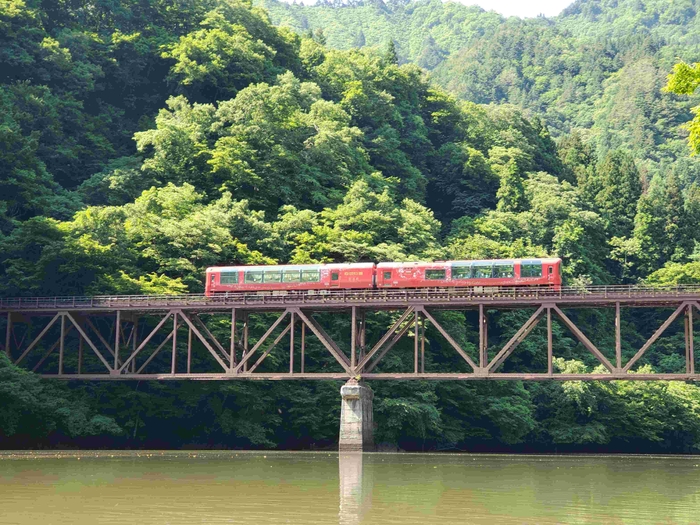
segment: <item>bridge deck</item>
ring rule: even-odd
[[[421,305],[445,309],[476,308],[479,304],[490,305],[500,308],[518,308],[539,306],[545,303],[555,303],[562,307],[583,307],[610,306],[618,303],[622,306],[672,306],[684,301],[700,301],[700,285],[686,285],[671,287],[633,286],[620,286],[563,287],[558,292],[548,288],[503,287],[489,292],[455,289],[339,290],[330,290],[311,295],[294,294],[282,295],[274,292],[232,294],[209,297],[202,294],[146,296],[84,296],[0,298],[0,312],[19,311],[33,312],[65,310],[70,311],[111,311],[122,310],[164,312],[174,308],[184,308],[203,312],[228,310],[232,308],[243,308],[247,310],[282,310],[289,307],[301,307],[314,311],[345,309],[353,307],[393,310],[413,305]]]

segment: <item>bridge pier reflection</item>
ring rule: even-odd
[[[364,465],[365,455],[361,452],[339,453],[339,525],[353,525],[361,523],[363,515],[371,508],[373,485],[371,473],[365,473]]]

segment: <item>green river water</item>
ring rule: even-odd
[[[377,454],[218,452],[101,452],[0,453],[0,524],[213,524],[234,523],[257,524],[344,524],[561,523],[700,523],[700,457],[452,455],[440,454]]]

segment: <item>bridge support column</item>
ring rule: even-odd
[[[370,451],[374,450],[373,421],[373,392],[368,386],[351,378],[341,389],[341,410],[339,448],[339,452]]]

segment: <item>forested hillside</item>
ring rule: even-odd
[[[692,59],[692,44],[655,44],[669,24],[649,24],[648,37],[623,43],[620,17],[608,15],[609,40],[601,40],[599,17],[625,8],[582,2],[557,21],[510,19],[453,4],[374,5],[340,9],[273,6],[276,21],[282,8],[297,17],[357,16],[378,32],[342,41],[353,27],[346,18],[311,35],[272,25],[267,12],[240,0],[137,1],[67,0],[60,2],[0,0],[0,293],[4,295],[153,294],[200,292],[207,265],[560,256],[567,284],[700,283],[697,249],[700,191],[696,161],[690,158],[681,124],[691,119],[692,98],[658,92],[678,55]],[[0,447],[31,445],[293,447],[331,446],[337,437],[339,383],[106,384],[50,385],[14,367],[0,352]],[[435,383],[374,384],[378,441],[413,449],[493,448],[695,451],[700,445],[700,390],[688,384],[605,384]],[[674,326],[639,364],[644,371],[677,372],[683,367],[683,323]],[[630,358],[660,323],[664,312],[625,312],[623,355]],[[591,369],[596,363],[565,329],[557,324],[557,368],[572,373]],[[537,328],[504,366],[508,369],[542,371],[546,336]],[[576,321],[606,353],[614,352],[612,317],[579,311]],[[427,371],[458,371],[465,363],[430,329]],[[492,348],[508,340],[530,312],[493,313],[489,335]],[[468,314],[442,313],[461,343],[475,356],[478,329]],[[380,371],[404,370],[413,361],[409,342],[396,346],[379,367]],[[310,346],[308,359],[320,370],[333,366],[323,348]],[[384,312],[369,319],[372,338],[393,320]],[[395,31],[398,52],[381,40],[381,20]],[[327,329],[343,341],[342,328],[325,318]],[[453,94],[436,85],[419,66],[427,67]],[[284,366],[284,357],[272,354],[264,367]],[[421,33],[435,42],[411,47]],[[692,39],[691,29],[667,37]],[[434,60],[421,60],[435,46]]]
[[[287,24],[297,31],[322,30],[328,45],[342,49],[360,45],[384,47],[389,39],[395,41],[400,61],[415,63],[431,72],[434,81],[463,99],[482,104],[508,102],[542,116],[556,139],[579,129],[599,156],[612,149],[624,148],[634,155],[647,180],[675,166],[681,178],[697,179],[700,169],[698,161],[688,161],[681,124],[689,119],[689,109],[698,103],[698,98],[678,97],[660,92],[674,63],[680,59],[692,62],[700,57],[700,4],[696,1],[577,0],[557,18],[505,18],[477,7],[436,0],[382,2],[376,1],[343,3],[321,2],[314,6],[292,5],[274,0],[263,0],[275,23]]]

